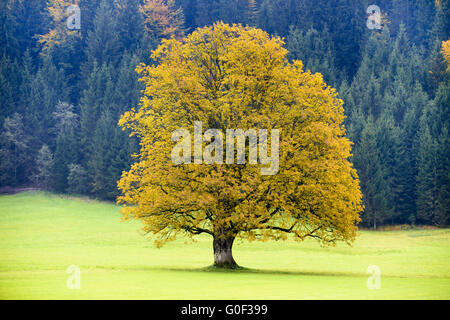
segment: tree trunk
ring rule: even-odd
[[[225,238],[217,236],[214,236],[213,244],[214,254],[214,266],[222,268],[233,268],[238,267],[232,255],[232,246],[235,238],[234,236]]]

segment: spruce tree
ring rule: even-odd
[[[83,195],[88,194],[89,190],[89,181],[87,172],[81,165],[75,164],[70,164],[68,167],[69,171],[68,175],[67,180],[68,185],[67,192],[71,194]]]
[[[370,116],[361,134],[361,139],[359,143],[355,145],[353,161],[360,177],[361,185],[361,189],[363,193],[364,211],[362,218],[362,223],[375,229],[379,225],[392,217],[392,204],[389,200],[390,196],[389,183],[386,168],[381,165],[381,160],[379,148],[377,144],[377,131],[374,122]]]
[[[58,135],[52,168],[51,186],[53,190],[57,192],[63,193],[67,192],[68,184],[69,166],[70,164],[78,161],[77,142],[74,130],[70,128],[64,128],[64,130]]]
[[[331,39],[327,29],[325,26],[323,32],[319,32],[314,29],[309,29],[308,31],[304,32],[297,28],[291,28],[287,40],[287,48],[289,51],[289,58],[291,59],[302,60],[305,70],[309,70],[314,73],[318,72],[322,74],[328,85],[336,86],[339,75],[337,70],[335,67],[335,62],[333,56],[333,51]]]
[[[96,196],[102,198],[113,199],[118,195],[116,182],[120,177],[121,172],[127,167],[114,161],[120,156],[120,149],[127,150],[126,146],[121,145],[120,137],[124,134],[117,125],[117,119],[114,119],[110,111],[106,110],[101,116],[97,124],[93,139],[95,146],[88,163],[89,172],[92,179],[92,193]],[[118,166],[120,170],[114,170]],[[126,142],[126,139],[121,140]]]
[[[31,162],[29,156],[29,148],[30,140],[25,131],[22,115],[15,113],[12,116],[5,118],[1,135],[0,150],[0,159],[2,160],[0,166],[0,184],[20,185],[29,182],[28,180]]]
[[[111,64],[115,65],[119,60],[120,54],[123,49],[118,28],[118,18],[114,9],[107,0],[102,0],[99,7],[97,8],[93,22],[93,29],[89,31],[86,39],[87,45],[86,50],[87,62],[85,66],[83,66],[83,73],[88,74],[93,70],[94,64],[94,60],[98,65]]]
[[[428,125],[424,119],[422,118],[418,139],[419,147],[417,157],[418,174],[416,178],[417,188],[417,197],[416,201],[417,209],[417,221],[422,224],[432,224],[435,216],[436,216],[438,191],[437,178],[437,146],[436,142],[431,135]]]
[[[36,158],[34,172],[32,176],[32,180],[35,185],[36,186],[41,188],[46,189],[50,186],[51,171],[53,163],[53,156],[48,146],[44,144],[39,151]]]

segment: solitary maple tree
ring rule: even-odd
[[[125,219],[141,219],[145,231],[157,235],[156,245],[161,245],[181,234],[192,236],[204,233],[213,236],[214,264],[219,267],[236,267],[232,254],[232,245],[237,236],[251,240],[286,239],[290,233],[294,239],[316,238],[324,244],[333,244],[337,241],[350,242],[354,240],[361,210],[361,195],[357,174],[348,159],[351,155],[351,143],[345,136],[343,105],[335,90],[324,83],[321,75],[303,71],[301,61],[288,62],[282,39],[270,36],[260,29],[217,23],[212,26],[198,29],[182,40],[167,39],[153,52],[154,66],[140,65],[138,71],[145,86],[139,107],[123,114],[119,124],[141,140],[138,161],[124,174],[118,184],[122,194],[117,201],[125,206],[121,209]],[[279,172],[271,175],[261,174],[262,162],[234,164],[215,162],[208,164],[191,161],[175,164],[171,158],[176,141],[172,141],[174,131],[182,128],[191,130],[198,121],[202,121],[203,129],[214,128],[225,134],[227,129],[257,130],[266,129],[279,129]],[[211,152],[211,144],[217,146],[217,138],[212,142],[204,135],[201,141],[204,152]],[[269,143],[268,152],[275,152],[273,144]],[[247,143],[246,152],[251,152]]]

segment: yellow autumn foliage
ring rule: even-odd
[[[155,34],[160,37],[169,37],[174,36],[178,38],[183,34],[182,26],[184,22],[181,16],[181,11],[177,11],[175,8],[175,2],[172,0],[144,0],[142,5],[140,5],[140,10],[143,15],[146,30],[151,34]]]
[[[233,238],[237,236],[253,240],[284,239],[290,233],[299,241],[311,236],[326,244],[333,244],[337,241],[351,242],[355,237],[362,205],[358,177],[349,160],[351,153],[351,142],[345,137],[343,101],[339,99],[335,90],[324,83],[321,75],[305,72],[301,61],[288,62],[283,40],[278,37],[272,37],[260,29],[217,23],[213,26],[198,29],[182,40],[167,39],[152,53],[157,65],[140,65],[137,70],[145,87],[139,107],[126,112],[118,123],[140,139],[140,149],[136,162],[128,172],[124,172],[118,186],[122,193],[118,200],[123,206],[122,212],[125,219],[140,219],[146,232],[156,234],[158,246],[180,234],[192,235],[206,233],[214,237]],[[280,129],[279,159],[280,169],[275,175],[260,175],[260,165],[244,164],[173,164],[171,158],[171,151],[175,143],[170,140],[173,131],[182,128],[192,131],[194,121],[203,121],[203,129],[216,128],[224,131],[229,128]]]
[[[49,0],[47,3],[47,7],[53,28],[49,30],[46,34],[39,36],[39,41],[43,46],[43,53],[45,53],[52,47],[60,44],[65,42],[69,36],[81,36],[77,30],[70,30],[67,28],[66,21],[69,16],[67,9],[71,4],[72,6],[72,1],[66,0]],[[74,3],[77,4],[77,1]]]

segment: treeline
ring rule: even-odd
[[[1,2],[0,110],[0,186],[36,186],[54,191],[87,195],[113,200],[118,194],[116,182],[133,161],[130,155],[138,150],[138,142],[116,125],[122,112],[138,105],[141,88],[135,69],[140,62],[151,63],[150,53],[163,38],[183,36],[196,28],[219,21],[247,24],[284,37],[291,59],[302,59],[306,69],[323,74],[326,82],[338,89],[345,104],[347,132],[354,144],[352,160],[359,173],[364,199],[365,211],[362,217],[365,226],[399,223],[449,225],[449,126],[450,80],[441,51],[441,42],[450,38],[450,0],[433,1],[381,0],[376,3],[381,9],[383,29],[373,31],[366,26],[368,1],[344,0],[331,1],[287,0],[84,0],[74,1],[81,8],[81,30],[67,29],[65,10],[73,1],[8,0]]]

